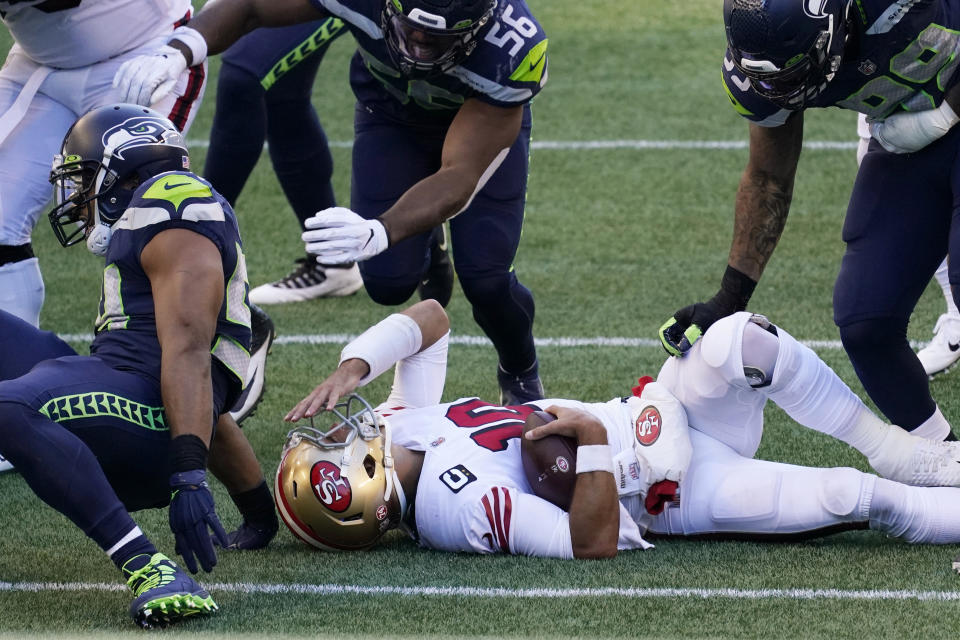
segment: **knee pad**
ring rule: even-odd
[[[701,340],[695,343],[688,354],[681,358],[667,358],[656,379],[679,399],[685,410],[691,427],[725,444],[741,455],[751,457],[755,454],[762,434],[765,394],[750,387],[744,375],[741,352],[743,328],[750,321],[751,313],[738,313],[723,319],[714,324]]]
[[[873,318],[838,326],[841,340],[846,351],[853,357],[860,351],[871,351],[875,348],[898,343],[906,340],[906,322],[897,318]]]
[[[824,468],[820,473],[820,481],[817,486],[821,504],[828,513],[845,520],[862,520],[867,518],[869,510],[864,508],[861,498],[864,481],[868,476],[861,472],[851,468]]]

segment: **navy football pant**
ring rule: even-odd
[[[950,261],[950,277],[956,300],[960,274],[960,223],[951,225],[960,210],[960,166],[955,159],[960,145],[960,129],[956,129],[918,153],[899,155],[884,151],[875,140],[864,158],[853,189],[843,229],[843,240],[848,243],[834,290],[834,317],[846,350],[867,393],[890,421],[910,431],[932,416],[936,406],[930,394],[927,377],[906,336],[910,314],[949,247],[955,258]]]
[[[259,158],[266,138],[272,164],[283,191],[301,223],[316,212],[336,205],[332,184],[333,161],[325,134],[311,101],[311,91],[317,71],[330,42],[346,31],[339,19],[328,19],[280,28],[261,28],[241,38],[224,55],[218,81],[216,107],[204,175],[233,206]]]
[[[519,374],[529,368],[536,358],[532,332],[534,301],[531,292],[518,281],[512,266],[521,237],[528,171],[531,122],[527,106],[520,133],[503,163],[464,211],[450,220],[450,239],[456,272],[465,295],[472,306],[474,318],[495,345],[503,369]],[[358,106],[355,115],[355,136],[353,152],[351,208],[365,218],[373,218],[385,212],[413,185],[439,170],[446,129],[425,129],[402,125]],[[380,255],[359,264],[367,292],[375,302],[387,305],[400,305],[412,296],[429,266],[431,231],[398,242]]]
[[[8,313],[0,311],[0,453],[11,461],[38,497],[71,520],[105,550],[136,526],[127,511],[165,505],[169,498],[169,432],[163,427],[158,385],[130,373],[115,371],[96,357],[80,356],[52,333],[42,331]]]

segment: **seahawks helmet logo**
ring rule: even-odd
[[[830,0],[804,0],[803,8],[805,13],[812,18],[821,18],[828,17],[824,10],[829,1]]]
[[[105,156],[111,156],[123,160],[123,153],[131,148],[159,144],[166,144],[174,146],[185,147],[182,136],[170,123],[162,119],[146,116],[140,116],[127,119],[123,122],[108,129],[102,136],[102,141]]]

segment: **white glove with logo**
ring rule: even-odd
[[[388,248],[389,243],[385,227],[378,219],[365,219],[349,209],[342,207],[332,207],[318,213],[305,221],[306,230],[301,236],[306,245],[306,252],[316,255],[319,262],[329,264],[338,264],[365,260],[381,253]]]
[[[924,111],[896,113],[882,121],[869,123],[870,133],[886,150],[895,153],[911,153],[919,150],[946,134],[960,119],[945,99],[938,108]]]
[[[187,66],[187,61],[180,51],[168,45],[165,45],[155,52],[135,57],[123,63],[114,76],[113,85],[118,91],[120,101],[148,106],[154,104],[165,97],[171,92]]]
[[[680,483],[691,461],[692,450],[686,413],[679,400],[660,383],[652,382],[644,386],[641,397],[631,397],[627,399],[634,434],[633,449],[638,461],[649,470],[646,479],[648,486],[664,480]]]

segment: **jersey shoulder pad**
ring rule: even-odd
[[[734,109],[743,117],[761,126],[773,127],[782,125],[792,112],[777,106],[753,91],[750,80],[739,73],[734,63],[732,55],[728,48],[725,54],[722,67],[722,81],[727,95]]]
[[[465,63],[450,72],[492,103],[509,106],[526,103],[542,89],[548,78],[548,39],[542,27],[534,17],[525,3],[520,0],[506,0],[496,12],[475,50]]]
[[[153,177],[140,185],[135,192],[128,208],[118,225],[125,222],[124,227],[133,228],[168,220],[181,220],[191,222],[224,222],[228,217],[221,200],[208,182],[193,173],[176,171],[164,173]]]

